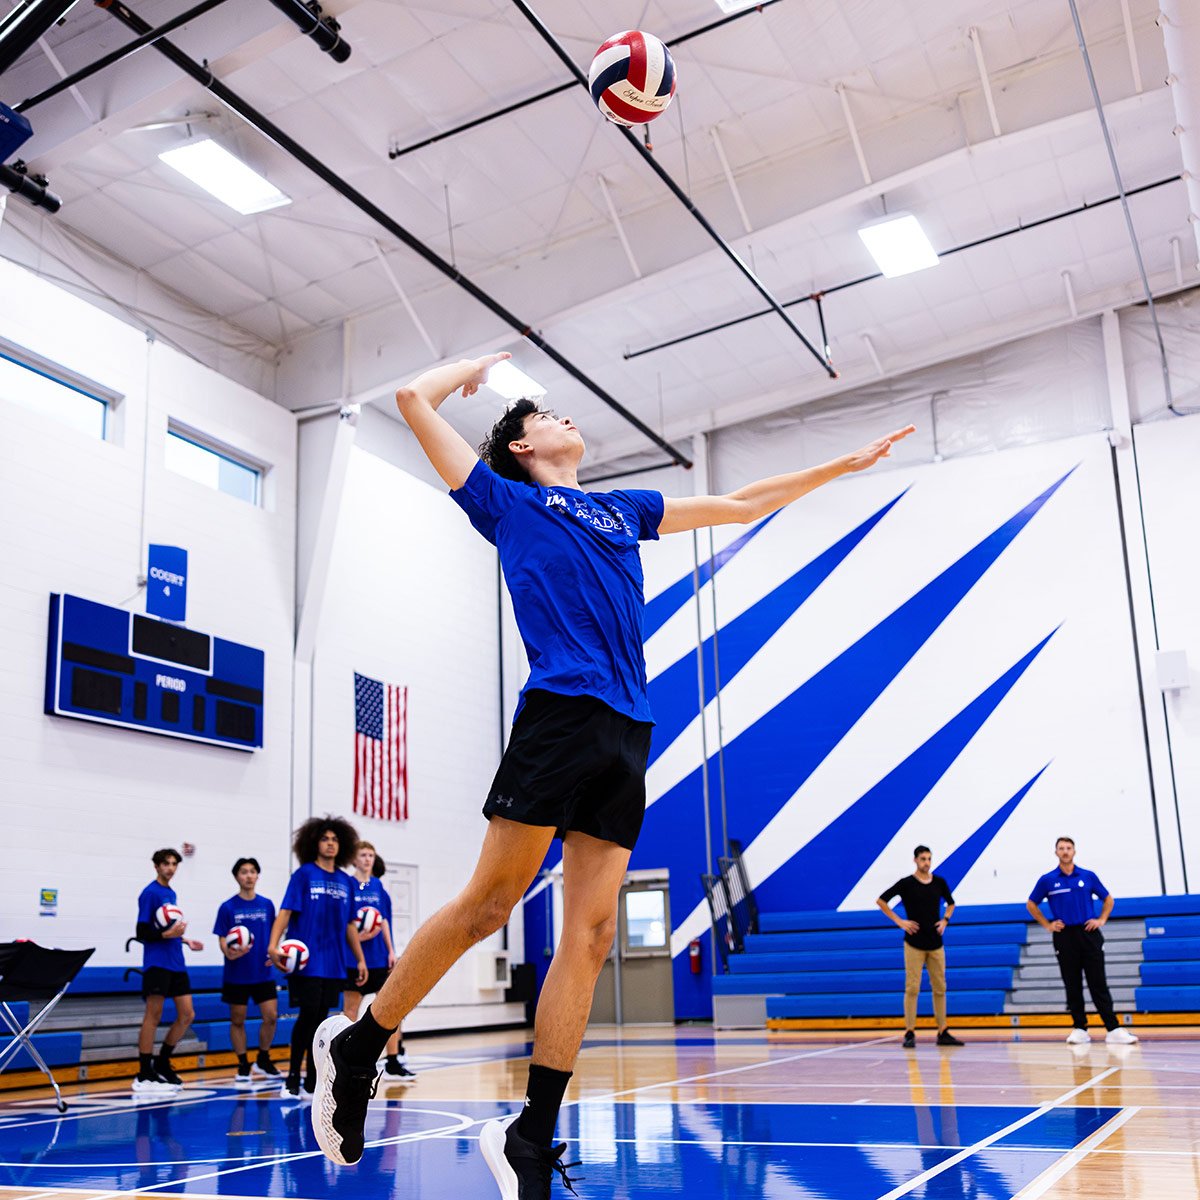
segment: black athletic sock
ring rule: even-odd
[[[268,1063],[272,1062],[269,1049],[259,1048],[257,1055],[257,1061],[259,1064]]]
[[[566,1088],[572,1074],[531,1063],[524,1107],[518,1121],[518,1132],[520,1136],[537,1145],[549,1146],[552,1142],[558,1115]]]
[[[398,1055],[388,1055],[386,1061],[388,1066],[394,1068],[399,1068],[400,1064],[400,1060]]]
[[[154,1070],[154,1056],[152,1052],[150,1053],[139,1053],[139,1075],[152,1075]]]
[[[247,1054],[237,1054],[237,1060],[239,1068],[249,1068],[249,1060]]]
[[[374,1065],[383,1051],[389,1038],[395,1032],[395,1028],[385,1029],[377,1023],[372,1014],[372,1009],[368,1008],[354,1025],[346,1031],[343,1039],[339,1044],[339,1052],[346,1063],[353,1067],[366,1068]]]
[[[164,1041],[161,1046],[156,1060],[158,1065],[169,1067],[171,1058],[176,1046]]]
[[[398,1043],[397,1052],[396,1057],[403,1057],[405,1054],[405,1047],[402,1038]]]

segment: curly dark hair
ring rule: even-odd
[[[335,860],[336,867],[345,867],[351,863],[355,855],[359,837],[353,826],[343,818],[327,814],[322,817],[313,817],[304,822],[294,833],[292,849],[301,865],[317,861],[320,840],[326,831],[332,831],[338,838],[338,853]]]
[[[497,474],[508,479],[524,483],[530,483],[529,475],[509,447],[510,442],[523,438],[525,418],[542,410],[535,400],[523,398],[517,400],[506,409],[478,448],[479,457]]]
[[[372,872],[373,878],[382,878],[386,872],[386,864],[382,857],[376,851],[376,856],[373,865]]]

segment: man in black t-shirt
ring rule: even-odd
[[[878,898],[877,903],[886,916],[904,931],[906,982],[904,1006],[906,1030],[903,1041],[904,1048],[914,1047],[918,995],[923,970],[928,970],[938,1031],[937,1044],[949,1047],[963,1044],[948,1031],[945,973],[945,955],[942,935],[954,911],[955,901],[946,880],[931,873],[931,850],[919,844],[914,851],[915,872],[899,880]],[[904,904],[905,918],[898,917],[888,902],[898,896]],[[943,899],[947,903],[944,915],[941,910]]]

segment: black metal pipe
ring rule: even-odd
[[[300,28],[303,33],[312,39],[323,52],[328,53],[335,62],[344,63],[350,58],[351,47],[341,36],[339,23],[332,17],[325,16],[317,2],[305,3],[301,0],[269,0],[272,4]]]
[[[311,171],[324,182],[442,274],[450,279],[511,328],[537,347],[566,372],[683,466],[691,468],[691,460],[655,432],[520,319],[429,247],[243,98],[218,80],[206,66],[202,66],[165,38],[154,43],[156,49],[186,74],[198,82],[235,113]],[[121,0],[106,0],[106,10],[137,34],[147,33],[151,27]]]
[[[1023,223],[950,248],[939,253],[939,258],[948,257],[998,240],[1120,201],[1119,193],[1091,203],[1085,202],[1075,207],[1027,223]],[[770,314],[772,309],[762,309],[720,322],[640,349],[624,352],[623,359],[629,360],[737,326]],[[797,297],[784,303],[785,308],[795,307],[884,277],[882,272],[875,272],[824,288],[820,292]],[[1125,191],[1125,196],[1133,196],[1178,182],[1183,176],[1176,175]]]
[[[23,0],[0,20],[0,74],[12,65],[75,5],[78,0]]]
[[[750,268],[716,230],[669,174],[628,128],[617,126],[627,141],[637,152],[742,274],[768,303],[771,309],[798,338],[832,379],[837,377],[837,372],[786,313],[783,307]],[[591,96],[587,78],[565,49],[524,0],[511,0],[536,31],[575,77],[577,83]]]
[[[24,112],[55,96],[128,57],[184,25],[226,2],[226,0],[203,0],[199,4],[131,42],[115,49],[94,62],[65,77],[57,83],[16,106],[16,111]]]
[[[39,175],[29,175],[22,162],[11,165],[0,165],[0,185],[20,196],[35,207],[42,208],[51,213],[57,213],[62,205],[61,198],[49,190],[46,179]]]
[[[619,471],[587,477],[579,482],[587,485],[619,479],[663,469],[673,468],[678,464],[673,461],[655,463],[640,467],[625,469]]]
[[[573,81],[560,84],[505,106],[404,147],[389,150],[389,158],[394,160],[545,100],[572,90],[577,84]],[[667,47],[674,48],[745,17],[757,14],[783,0],[763,0],[763,2],[719,18],[666,42]]]

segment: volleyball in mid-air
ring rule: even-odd
[[[594,101],[607,120],[627,127],[645,124],[665,111],[674,95],[676,83],[675,65],[667,47],[657,36],[641,31],[631,30],[618,33],[607,39],[596,52],[589,73],[589,87]]]

